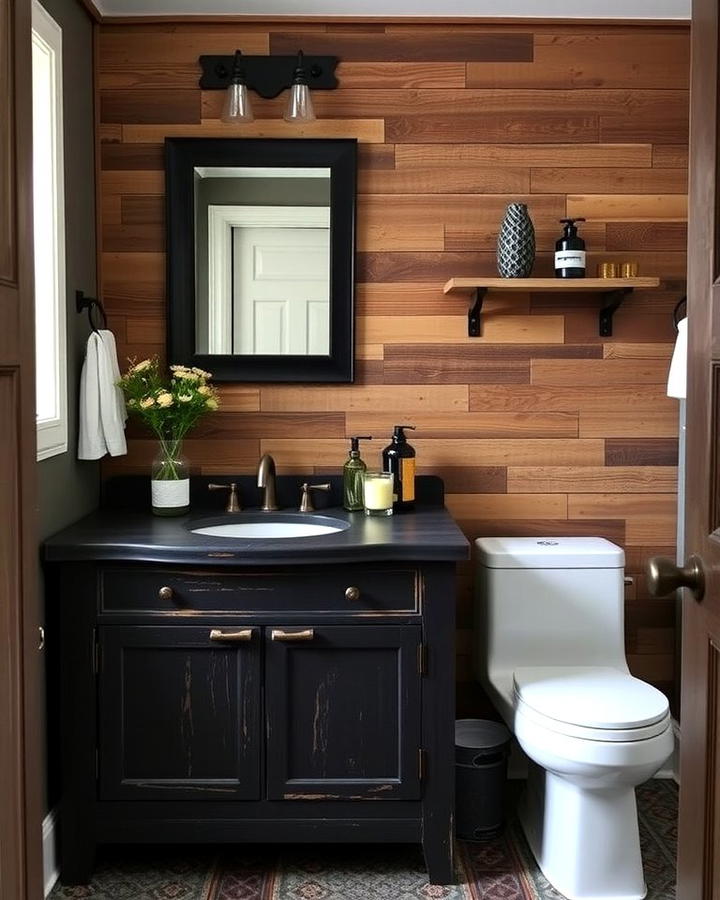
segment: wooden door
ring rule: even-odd
[[[233,307],[235,311],[233,347],[237,354],[256,354],[327,355],[329,351],[329,302],[330,228],[300,228],[238,227],[233,229],[234,241],[234,271]]]
[[[686,591],[683,600],[682,700],[681,705],[681,770],[678,896],[682,900],[707,900],[720,897],[720,284],[720,207],[718,203],[718,71],[719,25],[717,0],[694,0],[692,31],[691,136],[688,294],[689,350],[687,421],[686,530],[687,554],[697,554],[705,575],[705,597]]]
[[[0,894],[14,900],[43,897],[41,830],[43,777],[40,756],[42,702],[38,637],[40,614],[36,584],[37,548],[34,489],[35,469],[34,320],[33,315],[31,81],[28,68],[31,43],[30,0],[0,0],[0,423],[0,666]]]
[[[260,798],[260,629],[181,626],[111,626],[100,628],[99,729],[100,792],[102,800],[153,799],[240,799],[255,800]]]
[[[420,799],[419,753],[421,736],[420,677],[418,670],[418,648],[421,638],[420,626],[353,625],[347,626],[280,627],[266,629],[267,797],[272,800],[293,799]]]

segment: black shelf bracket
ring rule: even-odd
[[[625,287],[607,291],[602,294],[603,302],[599,314],[599,336],[606,337],[612,336],[613,330],[613,315],[620,306],[627,295],[632,293],[633,287]]]
[[[482,323],[481,316],[483,301],[488,289],[483,287],[477,287],[474,292],[474,302],[468,313],[468,337],[479,337],[482,333]]]

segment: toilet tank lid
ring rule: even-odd
[[[494,537],[475,539],[479,564],[488,568],[511,569],[527,569],[550,568],[557,569],[580,568],[622,568],[624,564],[624,550],[606,539],[595,537]]]

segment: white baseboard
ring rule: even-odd
[[[44,892],[45,898],[49,895],[59,876],[57,864],[57,814],[55,808],[48,813],[43,821],[42,832],[43,854],[43,870]]]

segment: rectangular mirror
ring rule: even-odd
[[[168,361],[207,368],[223,381],[353,381],[353,295],[356,146],[355,140],[166,139],[166,161],[168,212]]]

